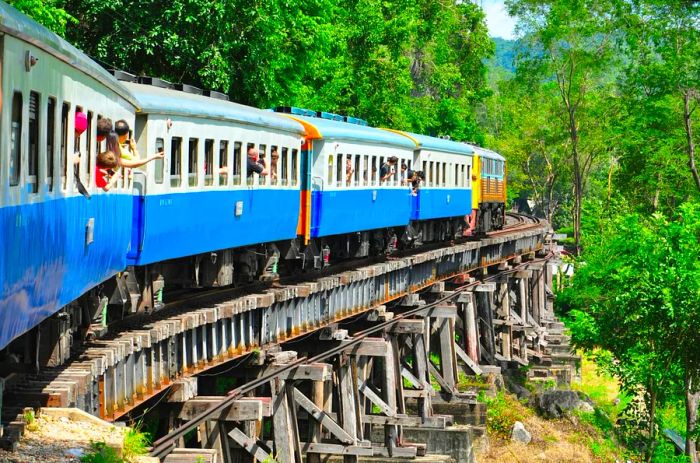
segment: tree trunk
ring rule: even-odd
[[[656,405],[656,396],[655,387],[652,383],[650,390],[649,410],[648,411],[649,418],[648,437],[648,444],[645,459],[647,463],[652,463],[655,448],[656,444],[656,425],[655,421]]]
[[[690,107],[691,94],[690,90],[683,91],[684,107],[684,122],[687,141],[687,147],[689,159],[689,166],[697,188],[700,190],[700,177],[695,162],[695,149],[692,126],[692,111]]]
[[[580,164],[578,146],[579,137],[575,110],[569,106],[569,122],[570,136],[572,144],[572,154],[574,177],[574,197],[573,220],[574,232],[575,252],[577,256],[580,255],[581,215],[582,209],[583,183],[583,173]]]
[[[697,426],[698,410],[698,405],[700,402],[700,391],[697,390],[697,385],[690,371],[690,368],[686,368],[685,381],[686,418],[686,455],[688,455],[690,463],[699,463],[697,451],[696,439],[693,434]]]

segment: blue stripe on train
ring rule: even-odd
[[[412,196],[412,205],[411,220],[426,220],[449,217],[465,216],[470,214],[472,210],[472,189],[420,188],[417,196]]]
[[[5,347],[8,343],[87,291],[125,268],[131,229],[132,201],[131,195],[113,193],[108,194],[98,193],[89,200],[81,196],[67,198],[51,199],[33,204],[0,208],[0,335],[0,348]],[[87,223],[94,218],[93,243],[86,244]]]
[[[411,197],[409,188],[377,188],[373,189],[355,189],[328,191],[312,191],[312,214],[311,237],[319,237],[395,226],[408,225],[411,209]]]
[[[247,189],[198,191],[138,197],[134,199],[137,212],[134,216],[134,235],[133,250],[129,256],[129,264],[143,265],[175,258],[224,249],[295,238],[300,206],[299,189]],[[240,203],[241,215],[236,215],[237,203]]]

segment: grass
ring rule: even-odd
[[[117,450],[109,446],[104,442],[91,442],[90,449],[80,460],[83,463],[130,463],[140,456],[147,455],[150,447],[151,439],[150,433],[141,432],[141,423],[137,423],[136,425],[126,430],[123,441],[121,456]]]
[[[26,425],[26,430],[33,432],[39,430],[39,425],[36,419],[35,412],[34,410],[27,410],[23,415],[24,420]]]

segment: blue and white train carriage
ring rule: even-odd
[[[235,263],[237,277],[247,280],[253,278],[272,259],[277,260],[280,251],[274,242],[288,242],[279,248],[289,247],[288,243],[296,238],[300,204],[300,153],[303,131],[301,124],[274,113],[198,94],[136,83],[123,83],[140,104],[134,132],[140,155],[165,150],[166,158],[149,163],[134,175],[135,188],[132,245],[128,263],[146,270],[141,286],[149,291],[150,282],[164,280],[183,285],[225,285],[233,283],[233,267]],[[268,168],[272,169],[271,152],[277,150],[276,176],[247,172],[247,150],[252,147],[257,148],[266,161]]]
[[[1,78],[0,161],[0,348],[111,276],[125,268],[131,230],[132,199],[129,185],[123,184],[108,194],[95,187],[93,171],[98,147],[95,135],[96,120],[101,117],[132,121],[136,103],[120,83],[76,48],[0,1],[0,72]],[[80,137],[75,134],[74,123],[76,111],[87,114],[87,130]],[[90,195],[89,199],[78,192],[73,165]],[[76,151],[82,154],[78,163],[74,163]],[[69,322],[76,325],[81,321],[75,318]]]

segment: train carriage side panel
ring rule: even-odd
[[[283,117],[256,109],[195,95],[137,84],[126,84],[142,104],[145,128],[139,131],[138,147],[141,151],[153,153],[163,147],[166,153],[166,160],[147,163],[140,185],[141,214],[134,217],[134,236],[138,240],[129,256],[130,263],[141,265],[213,251],[296,238],[301,204],[300,183],[301,144],[303,128]],[[276,182],[269,176],[247,175],[246,154],[249,145],[265,152],[268,168],[272,147],[277,147],[280,157]]]
[[[310,229],[311,238],[321,237],[407,225],[410,218],[411,201],[410,190],[400,182],[400,163],[412,160],[414,144],[403,137],[381,130],[352,123],[298,116],[293,118],[302,122],[307,128],[307,137],[312,142],[311,163],[311,197],[312,209]],[[380,182],[379,175],[382,163],[392,155],[400,159],[395,168],[395,175],[384,182]],[[348,179],[348,163],[353,174]]]
[[[0,3],[0,22],[5,33],[0,40],[2,47],[1,69],[3,102],[0,124],[0,276],[0,349],[89,290],[123,269],[130,238],[131,195],[127,184],[106,193],[96,188],[93,169],[98,148],[95,137],[95,126],[98,115],[132,121],[135,107],[127,92],[110,76],[76,49],[5,4]],[[79,193],[73,177],[72,154],[80,150],[79,175],[91,197],[87,198]],[[74,135],[75,110],[79,107],[89,116],[88,130],[76,139]],[[25,67],[28,57],[37,58],[33,65]]]

